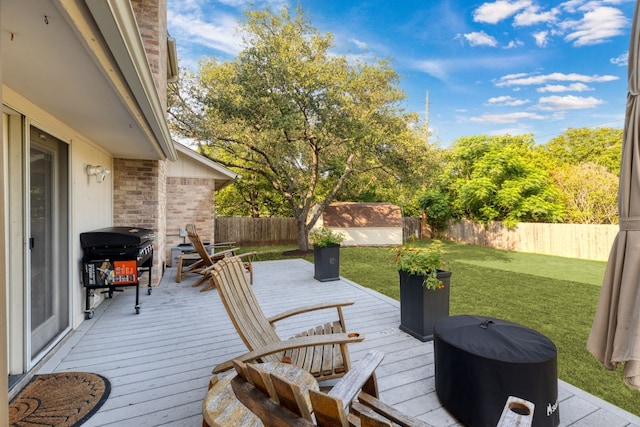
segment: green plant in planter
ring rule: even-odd
[[[312,230],[309,234],[309,239],[312,245],[319,247],[326,247],[335,244],[339,244],[344,241],[345,237],[341,232],[335,232],[324,226],[321,228]]]
[[[391,251],[395,252],[394,262],[399,272],[403,271],[413,275],[425,276],[423,284],[426,289],[440,289],[444,287],[442,281],[437,278],[437,271],[445,268],[445,264],[443,260],[444,251],[442,241],[435,241],[426,248],[418,248],[406,246],[391,248]]]

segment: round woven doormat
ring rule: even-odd
[[[36,375],[12,401],[9,405],[9,418],[11,426],[20,427],[41,427],[45,426],[66,427],[72,427],[79,426],[88,419],[99,409],[109,396],[110,390],[110,384],[107,379],[97,374],[78,372],[66,372],[40,375]]]

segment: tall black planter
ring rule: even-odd
[[[424,342],[433,340],[433,327],[438,319],[449,316],[450,283],[451,271],[438,271],[437,278],[442,281],[444,288],[436,289],[426,289],[423,284],[424,276],[414,275],[400,271],[400,297],[401,319],[400,329],[418,339]]]
[[[314,246],[314,263],[315,269],[314,278],[322,282],[328,281],[339,280],[339,254],[340,244],[330,244],[329,246],[323,247]]]

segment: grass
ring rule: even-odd
[[[613,372],[605,370],[586,349],[586,343],[592,324],[606,263],[602,262],[506,251],[448,242],[444,242],[448,270],[452,271],[451,286],[451,314],[475,314],[505,319],[537,330],[551,339],[558,347],[558,374],[561,379],[589,393],[599,397],[623,409],[640,416],[640,393],[625,386],[622,380],[621,368]],[[393,254],[386,248],[343,247],[341,251],[341,276],[395,299],[399,299],[398,274],[392,262]],[[281,259],[284,251],[296,248],[292,246],[244,248],[259,251],[258,260]],[[430,241],[416,242],[415,246],[426,246]],[[313,254],[302,257],[313,262]]]

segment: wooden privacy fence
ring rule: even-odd
[[[451,223],[444,233],[444,238],[459,242],[506,250],[544,254],[594,260],[606,261],[618,229],[618,225],[563,224],[531,223],[519,223],[512,229],[497,221],[486,226],[468,221]],[[240,245],[297,244],[297,233],[294,218],[265,218],[232,217],[228,218],[216,218],[215,227],[215,242],[233,241]],[[419,236],[420,218],[404,218],[404,241]]]
[[[511,229],[498,222],[490,223],[486,226],[468,221],[461,221],[450,224],[445,233],[446,237],[451,240],[482,246],[521,252],[528,252],[584,259],[606,261],[618,230],[618,225],[578,224],[520,223]]]
[[[216,242],[234,242],[239,245],[260,245],[297,243],[297,232],[294,218],[273,217],[269,218],[233,217],[220,217],[215,220],[214,238]]]

